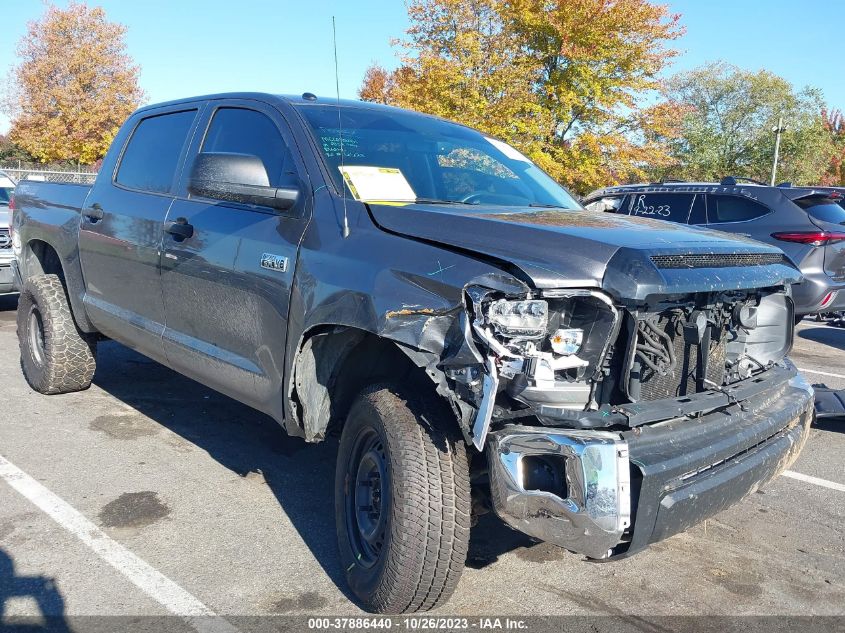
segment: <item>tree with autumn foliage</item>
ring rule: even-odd
[[[667,45],[682,34],[677,15],[646,0],[412,0],[408,6],[410,25],[406,40],[398,43],[404,51],[400,67],[391,73],[376,64],[369,69],[358,94],[364,99],[401,106],[459,121],[502,139],[520,149],[554,177],[579,191],[642,177],[652,168],[669,160],[663,140],[675,134],[679,117],[671,102],[645,107],[645,98],[661,87],[659,77],[676,53]]]
[[[42,162],[70,160],[90,164],[103,156],[121,124],[143,101],[145,95],[138,84],[139,69],[127,54],[124,39],[126,27],[108,21],[102,8],[89,8],[84,3],[72,2],[64,9],[50,5],[41,19],[30,23],[27,34],[18,43],[19,64],[11,72],[11,89],[3,104],[11,119],[10,140]]]

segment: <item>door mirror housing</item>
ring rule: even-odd
[[[203,152],[198,154],[193,164],[188,184],[190,194],[218,200],[269,207],[279,210],[288,210],[294,206],[299,199],[300,191],[298,187],[289,187],[279,188],[270,186],[267,172],[261,159],[257,156],[244,154]]]

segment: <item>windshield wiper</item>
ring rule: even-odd
[[[479,203],[467,202],[459,200],[438,199],[432,198],[416,198],[414,202],[416,204],[447,204],[466,205],[477,206]]]
[[[532,203],[528,206],[538,208],[544,208],[563,209],[572,210],[567,207],[562,206],[558,205],[539,203]]]

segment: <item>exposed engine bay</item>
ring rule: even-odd
[[[642,304],[615,305],[608,295],[596,290],[548,290],[515,298],[472,286],[468,289],[471,325],[478,349],[487,359],[486,366],[451,371],[458,395],[477,404],[470,440],[480,450],[486,446],[492,507],[513,528],[598,560],[629,555],[659,538],[674,534],[771,478],[797,455],[809,429],[811,391],[786,360],[793,338],[793,310],[788,288],[707,292],[664,297]],[[743,469],[749,483],[724,489],[722,485]],[[717,437],[721,452],[711,455]]]
[[[609,296],[597,290],[547,290],[515,298],[485,288],[468,287],[471,328],[478,347],[487,360],[486,366],[450,369],[446,375],[454,381],[456,394],[479,409],[472,431],[473,441],[480,449],[489,426],[530,417],[531,423],[564,428],[624,428],[634,425],[623,415],[628,405],[709,392],[725,392],[726,387],[749,378],[783,359],[791,347],[793,328],[791,300],[784,288],[703,293],[667,298],[646,305],[616,306]]]

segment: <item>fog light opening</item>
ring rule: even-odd
[[[522,485],[524,490],[548,492],[563,499],[567,498],[566,463],[565,458],[559,456],[539,455],[530,455],[522,457]]]

